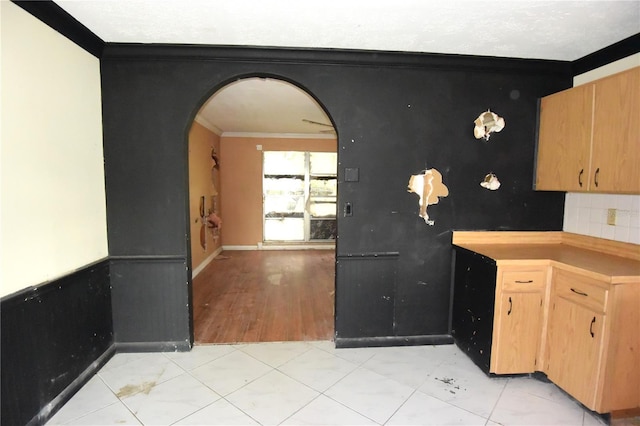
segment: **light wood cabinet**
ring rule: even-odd
[[[640,66],[599,80],[542,98],[540,105],[540,118],[535,186],[535,190],[618,193],[640,193],[640,170],[637,166],[640,160]]]
[[[553,286],[549,308],[547,353],[544,371],[548,378],[587,407],[601,413],[640,406],[639,382],[640,378],[640,349],[639,345],[640,317],[637,312],[640,300],[638,283],[620,284],[615,285],[576,273],[554,268],[553,275]]]
[[[497,374],[509,374],[530,373],[538,370],[537,366],[543,329],[543,316],[545,291],[546,287],[547,267],[531,266],[511,266],[509,267],[498,267],[496,285],[496,296],[491,357],[490,372]]]
[[[600,192],[627,192],[640,193],[640,124],[640,67],[600,80],[595,83],[593,133],[590,190]]]
[[[558,297],[553,301],[551,309],[547,374],[548,378],[587,407],[594,407],[598,374],[601,359],[602,335],[604,315],[593,311],[573,301]]]
[[[602,413],[640,410],[640,252],[637,245],[561,232],[454,231],[453,242],[455,249],[454,301],[452,313],[452,333],[458,346],[486,373],[513,374],[540,372],[592,410]],[[471,263],[472,259],[483,259],[481,264]]]
[[[589,84],[570,89],[542,98],[540,105],[540,119],[536,173],[536,190],[565,191],[579,192],[587,190],[589,173],[593,101],[593,85]]]

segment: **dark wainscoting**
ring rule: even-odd
[[[190,272],[187,267],[187,258],[179,256],[113,256],[110,258],[112,293],[114,335],[118,352],[189,351],[193,342],[193,336],[189,326],[192,309],[191,299]]]
[[[28,288],[0,299],[1,325],[1,389],[2,395],[1,424],[8,425],[42,424],[76,392],[115,352],[111,311],[111,296],[108,260],[102,260],[63,277],[38,286]]]

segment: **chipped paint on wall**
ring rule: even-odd
[[[419,195],[419,216],[423,218],[428,225],[434,225],[434,220],[430,220],[427,211],[427,206],[439,203],[439,197],[446,197],[449,193],[448,187],[443,183],[441,173],[435,169],[428,169],[421,174],[413,175],[409,178],[408,191]]]
[[[488,110],[482,113],[478,117],[474,122],[475,126],[474,131],[474,135],[477,140],[482,138],[486,141],[488,141],[492,132],[499,132],[505,127],[505,122],[503,118],[494,113]]]
[[[496,175],[492,173],[490,173],[486,175],[484,179],[480,184],[483,188],[485,188],[489,190],[497,190],[500,186],[501,184]]]

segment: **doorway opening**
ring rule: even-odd
[[[336,207],[337,189],[337,137],[330,118],[314,97],[296,85],[275,77],[248,77],[234,80],[215,91],[201,106],[189,132],[189,183],[192,286],[192,327],[195,344],[276,341],[332,340],[334,335]],[[283,168],[287,158],[297,160],[296,170]]]

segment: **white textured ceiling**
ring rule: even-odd
[[[467,0],[325,0],[321,2],[304,0],[55,0],[59,5],[106,42],[160,43],[354,49],[436,53],[558,60],[575,60],[640,32],[640,0],[607,1]],[[266,113],[272,112],[271,123],[279,117],[272,107]],[[215,117],[208,117],[217,125]]]
[[[318,105],[315,100],[302,90],[287,82],[273,79],[255,78],[250,78],[237,81],[226,86],[213,95],[203,106],[199,113],[200,118],[219,129],[219,133],[229,133],[314,134],[326,137],[333,137],[331,122],[324,112]]]

